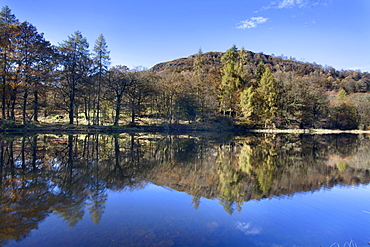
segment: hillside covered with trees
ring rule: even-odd
[[[320,128],[343,129],[368,129],[370,125],[370,74],[349,70],[337,70],[331,67],[297,61],[293,58],[255,53],[234,46],[225,52],[214,52],[204,53],[200,50],[197,54],[169,62],[158,64],[148,70],[137,68],[131,69],[123,65],[111,66],[107,42],[103,35],[98,36],[91,50],[88,42],[81,32],[77,31],[57,45],[52,45],[30,22],[20,22],[6,5],[0,12],[0,115],[3,125],[16,124],[28,125],[39,122],[96,125],[149,125],[170,126],[182,124],[201,126],[221,126],[232,123],[248,128]]]

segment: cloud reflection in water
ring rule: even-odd
[[[237,221],[235,225],[235,227],[236,229],[241,231],[242,232],[246,235],[256,235],[260,234],[262,230],[261,228],[257,226],[253,226],[250,222],[243,222]]]

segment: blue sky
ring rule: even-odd
[[[370,72],[370,0],[196,0],[105,0],[65,0],[61,1],[45,0],[0,0],[1,6],[8,5],[20,21],[28,21],[37,27],[39,32],[43,32],[47,40],[56,45],[64,40],[78,29],[89,40],[91,50],[98,36],[102,33],[105,37],[111,53],[112,65],[142,66],[149,68],[158,63],[172,60],[194,54],[201,48],[203,52],[216,51],[224,52],[233,45],[255,52],[293,57],[297,60],[331,66],[337,69],[357,69]]]

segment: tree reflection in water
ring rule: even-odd
[[[10,240],[20,240],[28,236],[31,230],[37,228],[39,223],[52,213],[63,218],[71,228],[81,221],[87,210],[94,224],[99,224],[105,209],[108,191],[137,190],[144,188],[148,182],[191,194],[194,208],[200,207],[201,198],[216,198],[225,210],[231,214],[242,209],[243,202],[284,195],[291,195],[297,192],[318,190],[323,187],[331,187],[338,184],[345,185],[369,183],[368,169],[370,164],[364,161],[370,160],[369,139],[363,136],[359,138],[354,135],[250,135],[227,140],[213,139],[208,136],[142,134],[96,135],[68,135],[2,136],[0,143],[0,245],[4,245]]]

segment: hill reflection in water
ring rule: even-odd
[[[267,246],[273,244],[315,246],[350,240],[357,234],[361,241],[369,241],[364,232],[370,218],[369,200],[363,196],[368,195],[369,171],[370,141],[367,136],[347,135],[256,135],[212,138],[208,136],[143,134],[122,134],[117,136],[105,135],[41,135],[17,137],[3,136],[0,142],[0,219],[0,245],[40,245],[39,239],[43,239],[44,247],[53,242],[53,246],[74,245],[85,246],[180,246],[193,245],[239,246],[244,244]],[[342,233],[350,234],[353,227],[357,227],[356,233],[346,236]],[[63,234],[68,234],[70,243]],[[49,233],[50,229],[55,229],[53,234]],[[366,224],[361,222],[367,217]]]

